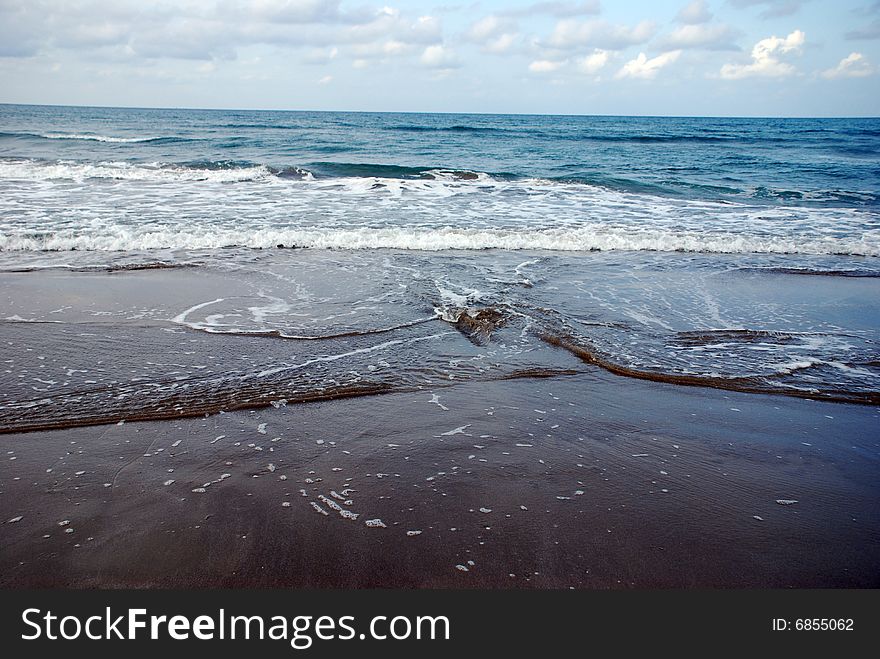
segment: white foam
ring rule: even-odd
[[[263,165],[213,169],[154,163],[40,161],[0,159],[0,216],[14,219],[0,223],[0,250],[114,251],[118,250],[207,249],[226,247],[274,248],[277,244],[336,249],[478,250],[483,249],[583,251],[596,250],[642,250],[735,253],[850,254],[880,257],[880,232],[873,212],[862,209],[789,207],[751,203],[698,201],[615,191],[588,185],[535,180],[501,181],[483,177],[475,181],[446,177],[430,179],[341,178],[295,179],[277,177]],[[516,267],[516,275],[528,283],[521,270],[533,262],[526,261]],[[470,293],[443,287],[457,299]]]
[[[463,182],[484,184],[498,181],[485,172],[476,172],[470,171],[462,172],[453,170],[435,169],[423,171],[423,174],[433,177],[434,180],[446,182],[454,182],[456,183]],[[466,178],[460,174],[467,173],[469,176]]]
[[[466,425],[461,426],[449,431],[441,433],[440,437],[441,436],[451,436],[461,434],[468,434],[463,432],[472,425],[467,423]]]
[[[224,301],[224,298],[217,298],[217,299],[197,304],[185,310],[170,320],[172,322],[180,324],[189,325],[186,321],[186,317],[191,313],[207,306],[213,305]]]
[[[266,167],[261,165],[223,169],[185,167],[156,163],[143,165],[111,161],[95,163],[85,163],[70,161],[61,161],[50,163],[28,160],[9,161],[0,159],[0,179],[35,181],[70,180],[80,182],[90,179],[112,179],[122,181],[137,181],[165,183],[205,181],[219,183],[280,180]]]
[[[320,514],[324,515],[325,516],[329,515],[329,513],[317,503],[313,501],[310,503],[314,510]]]
[[[795,360],[795,361],[779,364],[772,365],[773,370],[781,374],[790,374],[798,370],[806,369],[816,365],[824,363],[823,360],[810,358],[810,359]]]
[[[40,319],[32,318],[24,318],[16,314],[17,315],[8,316],[3,319],[10,322],[31,323],[54,323],[58,324],[63,321],[45,321]]]
[[[334,500],[322,494],[317,496],[321,501],[336,512],[342,517],[346,519],[355,520],[360,516],[359,514],[343,508]]]
[[[273,376],[279,373],[302,369],[313,364],[331,362],[335,361],[356,355],[368,353],[378,350],[384,350],[393,346],[411,343],[434,340],[441,335],[436,334],[414,338],[409,340],[395,339],[371,346],[337,354],[317,357],[295,365],[275,367],[261,371],[253,377],[262,378]],[[316,440],[317,445],[323,444],[325,440]]]
[[[596,225],[573,228],[476,229],[456,227],[419,228],[395,227],[269,229],[265,228],[227,228],[196,223],[173,228],[149,225],[139,226],[110,225],[97,231],[61,229],[42,232],[36,237],[32,231],[8,230],[0,232],[0,251],[136,251],[166,249],[212,249],[235,246],[254,248],[273,248],[279,244],[325,249],[394,249],[427,251],[500,249],[505,250],[602,251],[639,251],[728,253],[841,254],[880,256],[880,232],[866,232],[863,236],[850,238],[789,236],[761,236],[704,230],[668,230],[647,227],[638,231],[628,228]]]
[[[161,138],[155,137],[138,137],[140,138],[130,137],[131,138],[88,134],[76,134],[54,133],[40,134],[40,137],[47,139],[72,140],[79,140],[94,141],[112,143],[136,143],[153,141]]]
[[[435,404],[443,410],[447,412],[449,408],[440,402],[438,394],[434,393],[429,401],[429,403]]]

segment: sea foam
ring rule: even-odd
[[[87,134],[46,133],[39,136],[45,139],[72,140],[80,140],[113,143],[140,143],[153,141],[162,138],[152,137],[122,137]]]
[[[805,254],[844,254],[864,256],[880,256],[880,236],[845,238],[817,237],[802,239],[791,237],[754,236],[723,232],[676,231],[652,229],[637,231],[623,227],[610,228],[600,225],[554,229],[470,229],[450,226],[424,229],[403,227],[369,228],[323,228],[279,229],[254,228],[226,229],[202,223],[175,228],[111,226],[93,233],[69,230],[24,235],[8,230],[0,233],[0,251],[137,251],[161,249],[210,249],[227,247],[270,248],[282,245],[324,249],[397,249],[426,251],[503,249],[508,250],[595,251],[646,251],[728,253]]]

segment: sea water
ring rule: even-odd
[[[551,377],[598,368],[621,377],[875,405],[880,397],[880,119],[754,119],[159,110],[1,105],[0,110],[0,258],[4,343],[8,353],[0,388],[0,424],[9,429],[173,416],[276,403],[494,378]],[[48,272],[69,274],[52,285],[80,287],[66,305],[34,295],[31,280]]]

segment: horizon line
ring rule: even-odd
[[[0,101],[0,106],[44,107],[55,108],[78,108],[124,110],[196,111],[215,112],[276,112],[309,113],[364,114],[419,114],[509,116],[580,117],[598,117],[710,119],[880,119],[880,115],[763,115],[639,114],[596,113],[503,112],[475,111],[388,110],[337,110],[294,108],[259,108],[168,106],[110,105],[101,105],[58,103],[27,103]]]

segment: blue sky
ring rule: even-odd
[[[880,116],[880,0],[664,0],[649,2],[583,0],[394,2],[295,0],[186,0],[159,2],[128,0],[0,0],[0,102],[165,107],[599,114],[790,116]]]

